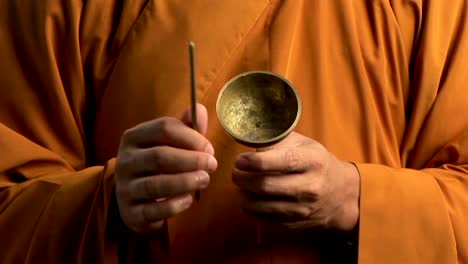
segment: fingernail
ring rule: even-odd
[[[249,163],[247,157],[246,157],[243,155],[242,155],[238,157],[235,163],[235,167],[239,168],[240,169],[245,169],[247,168]]]
[[[208,144],[205,148],[204,152],[209,153],[209,154],[214,155],[215,153],[215,151],[212,145],[213,144]]]
[[[210,177],[209,174],[204,171],[202,171],[199,176],[198,179],[199,187],[202,188],[206,188],[208,185],[210,181]]]
[[[187,208],[190,207],[191,203],[192,205],[193,199],[191,195],[185,197],[181,200],[181,204],[183,208]]]
[[[216,170],[218,164],[216,158],[215,160],[214,156],[209,156],[208,161],[208,167],[209,171],[212,171]]]

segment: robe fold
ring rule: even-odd
[[[468,263],[468,98],[468,4],[466,0],[253,0],[249,1],[229,0],[95,0],[0,0],[0,263],[118,263],[211,263],[353,263],[353,257],[343,238],[325,232],[284,230],[274,226],[265,226],[263,243],[256,242],[257,221],[241,212],[241,195],[230,178],[235,155],[252,150],[238,144],[224,132],[216,117],[215,104],[220,89],[233,76],[249,70],[268,70],[284,76],[296,87],[303,101],[302,115],[296,131],[321,143],[338,158],[356,163],[361,176],[358,263]],[[138,123],[165,116],[180,117],[190,104],[187,44],[190,39],[197,44],[197,97],[207,108],[210,117],[207,137],[214,145],[219,167],[212,175],[210,186],[201,193],[201,200],[185,212],[170,219],[161,234],[142,236],[130,233],[120,221],[112,192],[115,160],[122,132]]]

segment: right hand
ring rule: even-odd
[[[206,133],[208,123],[207,110],[203,105],[197,104],[198,131],[192,130],[191,125],[190,110],[187,110],[182,120],[169,117],[164,117],[140,124],[126,131],[122,138],[118,153],[115,177],[115,183],[116,197],[121,218],[126,225],[132,230],[139,233],[153,232],[159,229],[163,226],[165,219],[175,215],[189,208],[193,201],[192,192],[208,187],[210,179],[209,172],[213,172],[217,166],[213,147],[207,139],[202,135]]]

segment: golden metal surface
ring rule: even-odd
[[[302,104],[298,94],[290,82],[278,75],[270,72],[260,71],[242,73],[230,80],[223,88],[218,96],[216,108],[218,117],[225,130],[240,143],[251,147],[258,148],[267,146],[275,143],[281,140],[289,134],[294,128],[298,122],[301,112]]]

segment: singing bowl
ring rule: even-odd
[[[268,146],[278,142],[284,138],[294,129],[298,122],[300,117],[302,106],[301,100],[296,90],[290,82],[281,76],[272,72],[260,71],[253,71],[241,74],[233,78],[227,82],[218,95],[216,107],[218,118],[225,131],[241,144],[255,148],[259,148]]]

